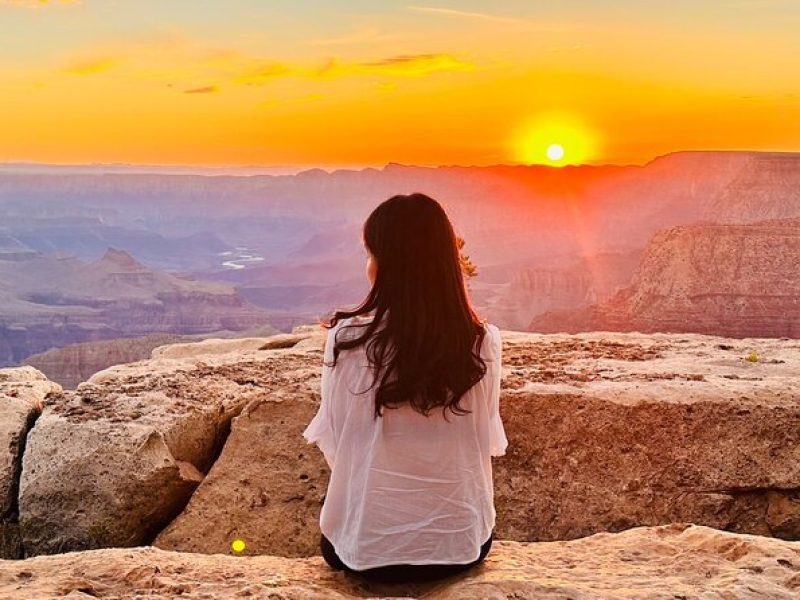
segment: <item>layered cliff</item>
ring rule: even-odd
[[[149,358],[153,350],[160,346],[197,341],[207,338],[247,337],[273,335],[279,332],[269,324],[259,327],[238,332],[210,332],[206,334],[181,335],[175,334],[152,334],[146,336],[70,344],[61,348],[55,348],[26,358],[22,364],[32,366],[44,373],[48,379],[59,384],[65,389],[74,389],[79,383],[88,379],[95,373],[113,365],[133,362]]]
[[[509,329],[525,330],[534,317],[555,309],[575,309],[587,307],[599,301],[604,301],[629,284],[642,252],[636,250],[622,253],[607,252],[589,256],[563,266],[521,268],[513,272],[510,282],[503,284],[486,284],[482,282],[472,282],[472,296],[478,308],[490,321],[503,324]]]
[[[552,311],[534,319],[529,326],[531,330],[543,332],[563,331],[567,332],[590,331],[693,332],[742,337],[800,337],[800,219],[785,219],[740,225],[703,224],[670,228],[653,237],[629,286],[607,301],[579,310]]]
[[[791,153],[781,154],[755,154],[751,158],[736,175],[715,197],[706,216],[707,219],[724,223],[750,223],[759,221],[800,217],[800,171],[796,154]]]

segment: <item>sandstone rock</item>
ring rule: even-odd
[[[153,542],[156,547],[204,552],[226,552],[232,540],[241,534],[255,552],[288,556],[308,556],[317,552],[319,539],[318,519],[321,497],[326,489],[329,471],[318,449],[306,446],[301,433],[318,408],[319,365],[322,359],[324,337],[317,327],[315,335],[301,334],[304,338],[292,348],[277,354],[273,367],[274,379],[268,382],[265,395],[252,401],[232,422],[230,435],[222,453],[184,510]],[[230,367],[238,370],[238,378],[254,378],[251,365],[233,362]]]
[[[501,411],[510,443],[506,456],[495,459],[496,538],[524,541],[570,539],[595,533],[684,520],[735,531],[800,539],[800,404],[800,348],[795,342],[765,339],[738,340],[697,335],[584,334],[577,336],[505,332]],[[237,418],[221,455],[184,510],[153,543],[164,549],[199,552],[222,552],[236,535],[246,536],[255,552],[304,557],[318,552],[318,515],[330,475],[320,452],[299,435],[317,407],[322,336],[316,335],[285,351],[274,364],[276,384]],[[228,365],[243,379],[253,378],[253,366],[245,360]],[[761,358],[757,363],[746,360],[754,350]]]
[[[594,333],[577,336],[543,336],[539,338],[511,337],[503,357],[508,370],[501,412],[510,435],[508,455],[496,461],[495,475],[499,536],[503,539],[532,540],[571,539],[603,530],[616,531],[633,526],[689,521],[727,530],[800,539],[800,407],[796,400],[800,387],[800,348],[793,342],[766,339],[730,340],[694,335],[684,336]],[[763,359],[753,364],[746,359],[754,349]]]
[[[73,389],[80,383],[90,378],[93,374],[116,364],[122,364],[144,359],[149,357],[153,349],[161,345],[178,343],[184,340],[184,336],[172,334],[153,334],[146,336],[70,344],[59,348],[52,348],[44,352],[32,355],[24,360],[23,364],[30,365],[45,373],[47,378],[58,383],[66,389]]]
[[[33,355],[25,359],[24,364],[33,366],[43,372],[50,380],[58,383],[68,389],[74,389],[80,383],[87,380],[94,374],[113,365],[129,363],[150,358],[153,350],[162,346],[175,346],[181,343],[195,343],[206,338],[235,338],[272,336],[278,331],[268,324],[244,331],[222,331],[188,335],[167,334],[159,333],[141,336],[72,344]],[[211,347],[204,347],[201,351],[209,351]]]
[[[201,357],[212,354],[222,354],[234,352],[243,352],[255,350],[265,350],[290,348],[311,334],[310,332],[301,334],[278,334],[267,337],[260,337],[229,339],[220,339],[216,338],[208,339],[198,342],[189,342],[177,344],[167,344],[154,349],[152,353],[152,358],[183,358]]]
[[[223,452],[185,509],[154,541],[153,545],[163,549],[210,553],[226,553],[233,539],[243,538],[254,553],[298,557],[319,554],[319,511],[329,476],[328,468],[315,448],[303,448],[298,441],[304,428],[314,415],[317,408],[312,391],[292,389],[299,397],[295,399],[277,394],[265,400],[256,400],[233,420],[230,437]]]
[[[0,558],[22,558],[22,549],[19,531],[17,497],[22,455],[25,447],[26,436],[41,411],[44,397],[50,393],[61,391],[61,386],[47,380],[43,374],[30,366],[0,370]]]
[[[584,309],[549,312],[534,319],[529,326],[531,330],[545,332],[573,332],[599,330],[655,332],[690,332],[741,337],[800,337],[800,218],[743,225],[722,225],[710,224],[676,227],[660,232],[652,238],[630,286],[609,300]]]
[[[26,555],[113,546],[131,546],[149,542],[182,508],[215,459],[228,434],[231,418],[253,399],[266,396],[269,386],[284,381],[273,367],[283,350],[241,352],[239,340],[228,340],[236,352],[203,355],[204,360],[162,358],[116,366],[99,373],[73,391],[52,396],[28,438],[28,446],[24,455],[19,498],[21,528]],[[296,369],[304,359],[296,357]],[[306,362],[319,360],[309,355]]]
[[[766,153],[752,155],[732,180],[717,194],[708,211],[707,219],[725,223],[750,223],[772,219],[800,218],[800,170],[798,166],[797,155],[793,153]]]
[[[476,600],[516,598],[617,600],[624,599],[684,599],[719,598],[749,600],[792,600],[800,595],[800,544],[758,536],[725,532],[703,526],[678,523],[655,527],[636,527],[620,533],[599,533],[576,540],[534,543],[495,541],[485,561],[467,572],[429,583],[380,584],[330,569],[320,557],[297,559],[252,554],[248,548],[242,557],[171,552],[150,546],[127,549],[104,549],[29,558],[23,561],[0,561],[0,596],[33,600],[57,597],[156,598],[221,598],[244,597],[284,599],[375,598],[424,598],[434,600]]]

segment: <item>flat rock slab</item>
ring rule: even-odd
[[[495,504],[497,509],[496,539],[523,541],[563,540],[638,526],[684,521],[740,532],[800,540],[800,342],[771,340],[736,340],[695,335],[588,334],[571,336],[504,332],[501,412],[509,439],[507,455],[494,459]],[[294,557],[318,554],[320,511],[330,474],[318,447],[307,445],[300,434],[316,411],[319,400],[320,337],[314,336],[287,350],[275,364],[275,375],[282,383],[254,402],[235,421],[221,456],[180,515],[153,541],[154,546],[175,551],[226,552],[237,535],[248,541],[254,552]],[[247,359],[228,365],[244,378],[253,376]],[[755,350],[759,361],[747,360]]]
[[[495,462],[496,505],[499,517],[497,535],[503,539],[534,540],[572,539],[599,531],[617,531],[634,526],[689,521],[729,530],[800,540],[800,343],[794,340],[756,339],[736,340],[695,335],[588,334],[535,336],[509,333],[505,339],[502,414],[511,442],[506,456]]]
[[[276,369],[276,363],[284,364],[285,342],[278,349],[256,350],[270,341],[270,337],[257,340],[215,340],[198,343],[208,351],[200,359],[192,352],[115,366],[98,373],[72,391],[51,395],[31,432],[23,459],[19,496],[20,520],[25,556],[86,549],[146,544],[179,513],[218,455],[228,435],[231,419],[254,399],[266,397],[277,386],[283,386],[286,368]],[[319,360],[304,352],[291,360],[298,362]]]
[[[209,555],[166,551],[151,546],[94,550],[0,562],[0,596],[33,600],[58,597],[139,598],[143,597],[199,599],[245,597],[296,600],[348,598],[410,598],[476,600],[517,598],[562,600],[568,598],[593,600],[660,599],[792,600],[800,597],[800,543],[753,535],[729,533],[702,526],[678,523],[663,526],[634,528],[618,533],[601,533],[575,540],[532,543],[496,541],[482,564],[456,576],[424,584],[382,584],[366,581],[355,575],[332,571],[320,557],[298,559],[261,555]]]
[[[22,558],[22,551],[18,520],[17,495],[22,457],[28,432],[41,412],[44,400],[48,394],[61,392],[61,386],[48,380],[44,374],[31,366],[0,369],[0,558]]]

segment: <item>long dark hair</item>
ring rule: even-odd
[[[374,418],[381,416],[383,407],[397,408],[406,401],[418,412],[426,416],[436,407],[441,406],[444,418],[447,407],[456,415],[472,412],[458,405],[462,396],[485,375],[487,367],[479,352],[486,332],[484,324],[472,307],[466,291],[461,257],[454,229],[444,209],[437,201],[422,193],[392,196],[376,207],[363,224],[363,242],[377,262],[377,273],[369,293],[359,306],[352,310],[337,310],[324,326],[331,329],[341,319],[362,315],[374,311],[372,320],[360,323],[353,321],[337,331],[331,367],[335,366],[340,351],[366,344],[366,353],[374,375],[373,383],[363,393],[376,386]],[[343,331],[360,327],[363,333],[350,339],[339,339]]]

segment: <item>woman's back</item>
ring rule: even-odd
[[[335,368],[323,366],[321,407],[302,435],[310,442],[318,442],[331,469],[331,478],[320,518],[321,531],[332,543],[343,562],[357,571],[392,564],[459,564],[474,561],[495,525],[491,457],[504,454],[507,442],[499,412],[501,353],[500,331],[488,323],[480,352],[487,365],[486,375],[463,396],[459,405],[471,412],[462,416],[434,409],[427,417],[407,405],[384,410],[381,417],[374,419],[374,389],[358,394],[370,387],[374,375],[368,363],[364,345],[340,353]],[[344,325],[368,322],[371,317],[359,316],[341,320],[329,330],[325,350],[325,363],[332,361],[335,333]]]

